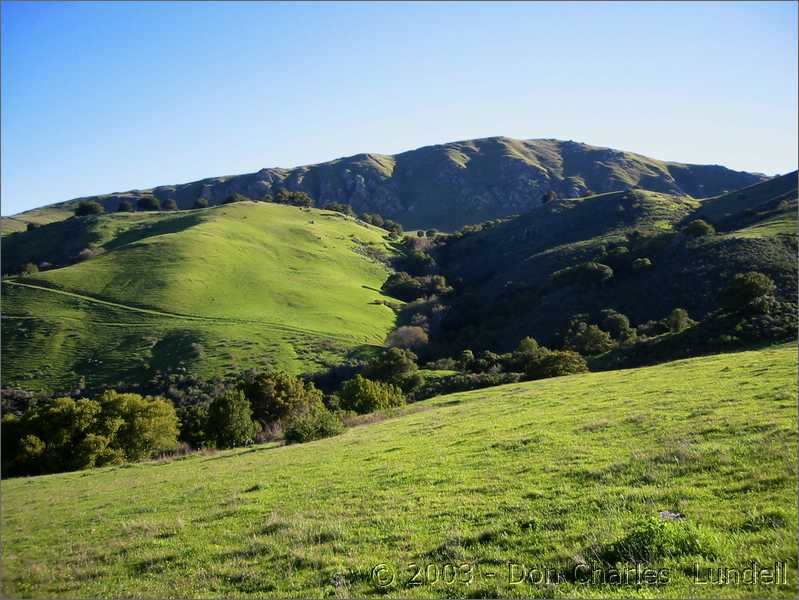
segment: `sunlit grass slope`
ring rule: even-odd
[[[4,283],[4,383],[64,383],[81,375],[113,382],[117,374],[176,365],[183,358],[192,368],[247,365],[262,361],[296,371],[311,367],[356,345],[381,343],[395,320],[391,309],[373,302],[382,297],[379,290],[388,273],[386,265],[365,255],[365,251],[391,253],[383,230],[360,224],[337,213],[270,204],[245,202],[198,211],[144,215],[110,215],[99,218],[85,237],[104,253],[77,264]],[[43,234],[41,244],[50,243]]]
[[[350,596],[431,597],[556,596],[635,597],[796,597],[796,345],[756,351],[691,359],[635,370],[585,374],[450,395],[414,405],[397,418],[349,430],[341,436],[299,446],[252,448],[167,462],[3,481],[4,591],[10,596],[105,597],[337,597]],[[696,552],[661,557],[649,563],[668,570],[667,583],[659,586],[586,585],[568,581],[576,563],[594,563],[611,544],[633,531],[634,524],[665,510],[683,512],[686,520],[674,527],[694,527],[702,542]],[[749,567],[753,559],[764,565],[786,560],[788,585],[694,585],[693,567]],[[509,562],[559,573],[565,580],[552,585],[508,584]],[[472,583],[431,581],[436,569],[473,564]],[[422,586],[406,585],[416,571],[412,563],[423,567]],[[395,574],[393,584],[384,571],[376,581],[371,572],[379,564]]]

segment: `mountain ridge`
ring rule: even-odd
[[[500,136],[425,146],[395,154],[361,153],[324,162],[288,168],[271,166],[251,173],[205,178],[191,182],[80,197],[15,215],[12,220],[24,223],[49,210],[59,210],[58,218],[63,218],[63,210],[85,199],[99,202],[109,211],[114,211],[122,200],[135,202],[150,195],[161,201],[174,200],[179,208],[191,208],[199,198],[218,205],[233,193],[256,199],[267,198],[282,189],[309,193],[317,206],[332,201],[350,203],[356,212],[376,212],[398,221],[407,228],[437,228],[448,230],[489,219],[525,212],[539,205],[544,194],[553,191],[560,197],[571,197],[636,188],[659,192],[697,197],[710,197],[767,180],[763,174],[732,170],[719,165],[699,165],[653,159],[637,153],[549,138],[523,140]]]

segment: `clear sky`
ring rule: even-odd
[[[716,164],[775,175],[797,168],[797,4],[793,2],[755,3],[466,3],[419,4],[358,3],[42,3],[2,2],[2,214],[8,214],[78,196],[185,182],[205,177],[313,163],[362,152],[393,153],[430,144],[497,135],[522,138],[553,137],[633,151],[664,160]]]

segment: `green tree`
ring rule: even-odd
[[[636,330],[631,325],[627,316],[612,309],[606,309],[602,311],[601,328],[609,333],[613,339],[620,343],[628,342],[636,337]]]
[[[672,333],[678,333],[688,328],[692,322],[687,311],[682,308],[676,308],[671,311],[668,317],[669,328]]]
[[[248,445],[253,442],[256,432],[256,426],[252,419],[252,412],[249,401],[240,390],[229,390],[212,401],[209,407],[208,418],[208,424],[206,430],[209,439],[213,441],[218,448],[230,448],[239,446]]]
[[[383,351],[369,362],[363,370],[363,375],[368,378],[393,384],[408,391],[420,383],[421,378],[418,373],[417,356],[409,350],[401,348],[393,347]]]
[[[196,199],[193,205],[193,209],[200,209],[207,208],[209,205],[208,200],[205,198],[199,198],[197,199]]]
[[[292,416],[288,421],[284,431],[284,438],[287,444],[306,442],[337,435],[345,429],[340,417],[329,411],[320,401],[313,404],[303,411]]]
[[[700,237],[715,234],[715,229],[712,225],[701,219],[695,219],[687,224],[683,229],[684,233],[692,237]]]
[[[117,212],[133,212],[134,208],[132,203],[127,200],[121,200],[117,206]]]
[[[168,199],[163,202],[162,206],[162,210],[177,210],[177,205],[174,199]]]
[[[346,410],[351,410],[361,414],[382,410],[401,405],[405,403],[404,395],[401,389],[393,384],[370,380],[360,375],[356,376],[344,383],[339,395],[341,407]]]
[[[528,379],[539,379],[566,375],[578,373],[587,372],[588,368],[586,361],[579,353],[567,350],[561,351],[550,351],[544,354],[537,360],[529,365],[526,375]]]
[[[23,267],[21,271],[22,275],[32,275],[38,273],[39,269],[37,265],[28,261]]]
[[[564,337],[564,346],[568,349],[573,350],[581,354],[589,356],[603,353],[613,348],[614,344],[610,334],[593,324],[589,324],[583,321],[573,321]]]
[[[775,295],[776,285],[770,277],[760,272],[751,271],[749,272],[736,274],[732,281],[722,291],[719,298],[722,307],[730,311],[741,311],[749,308],[758,300]]]
[[[161,397],[142,396],[134,393],[118,393],[113,390],[106,390],[97,400],[101,407],[104,422],[119,420],[119,426],[114,428],[116,432],[110,446],[121,451],[128,461],[138,461],[149,457],[158,452],[174,449],[177,445],[177,439],[179,431],[177,415],[172,404]]]
[[[75,216],[82,216],[99,215],[105,212],[105,210],[103,206],[97,202],[93,201],[81,201],[76,208],[74,212]]]
[[[306,384],[303,380],[281,371],[274,372],[262,372],[252,376],[242,383],[242,390],[249,401],[253,412],[253,418],[263,426],[277,422],[294,413],[299,412],[308,406],[322,400],[322,393],[310,383]]]
[[[160,208],[160,201],[156,198],[152,196],[143,196],[138,199],[137,204],[137,209],[140,211],[158,211]]]

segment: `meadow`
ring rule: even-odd
[[[102,597],[163,598],[256,597],[796,597],[797,531],[796,344],[760,350],[687,359],[639,369],[575,375],[448,395],[415,404],[332,438],[295,446],[266,445],[86,471],[2,481],[3,513],[4,595],[16,597]],[[694,569],[751,567],[753,561],[766,566],[785,562],[787,584],[696,584]],[[607,574],[634,560],[660,570],[656,583],[575,577],[575,567],[586,563]],[[683,519],[662,521],[661,511],[680,513]],[[546,568],[549,578],[539,583],[539,573]]]
[[[56,253],[88,247],[94,253],[90,260],[3,281],[4,385],[34,389],[71,389],[83,378],[91,385],[114,385],[145,380],[158,370],[181,367],[197,373],[216,373],[266,365],[296,372],[311,371],[338,360],[358,346],[381,344],[394,324],[394,311],[378,302],[385,298],[379,290],[388,273],[388,266],[379,259],[395,253],[384,231],[334,212],[263,203],[244,202],[202,210],[153,213],[115,214],[54,224],[52,231],[39,230],[10,236],[4,249],[17,259],[39,262]],[[15,235],[27,237],[15,246]]]

